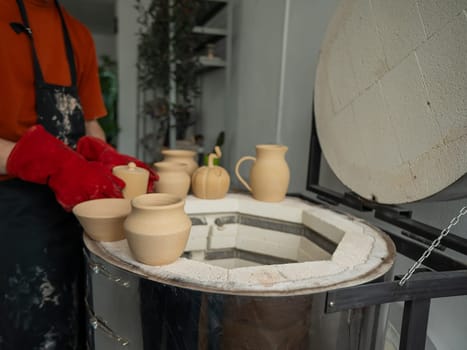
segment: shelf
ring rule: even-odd
[[[205,49],[207,44],[214,43],[226,37],[227,35],[227,30],[222,28],[205,27],[197,26],[193,28],[192,32],[199,35],[198,43],[195,49],[196,52]]]
[[[205,27],[201,26],[195,26],[192,31],[193,33],[203,35],[209,36],[224,37],[227,35],[227,30],[222,28]]]
[[[191,63],[196,63],[196,78],[200,79],[199,83],[202,83],[203,75],[218,70],[209,76],[208,80],[214,79],[227,85],[228,68],[230,67],[228,60],[231,48],[232,9],[230,0],[204,0],[201,7],[197,7],[196,17],[192,18],[194,25],[186,28],[190,32],[190,49],[195,48],[188,57]],[[168,132],[169,136],[166,141],[167,135],[162,129],[160,118],[151,118],[143,113],[139,112],[137,128],[137,154],[146,160],[152,161],[154,157],[159,155],[161,144],[168,141],[172,148],[177,146],[174,135],[177,131],[177,127],[169,127]],[[141,87],[138,91],[138,112],[143,111],[146,103],[154,97],[150,91],[146,92]],[[171,75],[170,87],[169,92],[176,96],[174,80],[174,75]],[[156,135],[152,131],[161,132],[162,136]],[[208,52],[214,54],[214,57],[208,58]],[[211,48],[208,44],[216,44]],[[165,119],[163,123],[169,123]],[[195,107],[200,108],[201,104]]]
[[[209,0],[207,1],[206,2],[206,10],[201,14],[197,17],[195,22],[198,26],[202,26],[206,24],[227,5],[228,0]]]
[[[198,69],[197,73],[200,74],[205,73],[213,70],[225,68],[226,66],[226,62],[222,59],[219,57],[208,58],[207,56],[201,56],[197,58],[200,65],[199,71]]]

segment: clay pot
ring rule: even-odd
[[[191,227],[191,221],[184,211],[185,200],[172,194],[158,193],[152,193],[139,196],[131,200],[132,211],[125,221],[124,226],[125,235],[127,239],[129,247],[135,259],[140,262],[149,265],[163,265],[171,263],[178,259],[182,254],[186,245]]]
[[[131,162],[127,165],[116,166],[112,170],[113,174],[118,177],[124,181],[126,185],[122,192],[123,196],[127,199],[131,199],[147,192],[148,183],[149,175],[149,171],[143,168],[137,167],[134,162]]]
[[[73,208],[73,212],[88,236],[97,241],[103,241],[105,242],[116,241],[124,239],[124,232],[123,225],[124,221],[130,213],[131,209],[130,200],[119,198],[105,198],[86,201],[79,204]]]
[[[164,157],[164,161],[166,161],[186,164],[187,166],[186,170],[190,178],[194,172],[198,167],[198,163],[194,160],[197,155],[196,151],[185,150],[169,149],[167,150],[162,150],[161,152]]]
[[[216,154],[212,153],[209,155],[208,166],[204,166],[197,169],[192,176],[192,190],[194,195],[199,198],[206,199],[220,199],[224,197],[229,189],[230,183],[230,177],[227,171],[223,168],[214,164],[214,160],[221,158],[221,153],[220,148],[216,145],[215,150]]]
[[[284,199],[288,189],[290,178],[290,171],[287,163],[285,160],[285,154],[288,149],[285,145],[264,144],[256,146],[256,157],[248,156],[242,157],[237,163],[235,169],[235,173],[240,182],[250,191],[255,199],[267,202],[278,202]],[[250,171],[250,185],[243,179],[239,173],[240,164],[246,160],[252,160],[254,163]]]
[[[179,197],[184,198],[186,197],[190,188],[191,180],[186,170],[187,166],[186,164],[173,162],[162,161],[154,164],[159,176],[159,180],[154,184],[154,188],[155,192],[162,193],[166,193],[173,194]]]

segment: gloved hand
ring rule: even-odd
[[[50,134],[40,125],[35,125],[28,130],[16,144],[8,157],[6,167],[9,174],[30,182],[41,184],[47,184],[54,192],[57,200],[65,210],[69,211],[77,204],[87,200],[110,197],[122,198],[121,190],[124,188],[125,184],[122,180],[114,176],[107,168],[96,162],[89,162],[77,153]]]
[[[126,165],[131,162],[133,162],[139,167],[147,169],[149,171],[148,192],[153,192],[154,181],[158,181],[159,177],[157,173],[146,164],[133,157],[119,153],[111,146],[102,140],[91,136],[85,136],[80,138],[77,144],[77,152],[82,155],[86,159],[90,161],[96,161],[106,166],[111,170],[113,167],[121,165]]]

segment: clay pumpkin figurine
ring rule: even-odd
[[[223,168],[214,164],[214,159],[220,158],[222,154],[219,147],[215,146],[215,153],[211,153],[208,158],[208,165],[200,167],[192,174],[192,190],[194,195],[199,198],[206,199],[219,199],[224,198],[229,189],[230,183],[230,177],[227,171]]]

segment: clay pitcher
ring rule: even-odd
[[[191,227],[191,221],[184,210],[185,200],[172,194],[158,193],[148,193],[134,198],[131,202],[132,208],[131,212],[124,222],[124,231],[130,249],[135,259],[140,262],[149,265],[163,265],[171,263],[178,259],[182,254],[186,245]]]
[[[166,150],[162,150],[161,152],[164,157],[164,161],[174,162],[179,163],[183,163],[187,166],[186,170],[191,179],[191,177],[194,171],[198,168],[198,163],[194,160],[197,155],[195,151],[176,149],[168,149]]]
[[[235,169],[235,173],[240,182],[250,191],[255,199],[267,202],[277,202],[282,201],[285,197],[288,189],[290,178],[290,171],[284,155],[289,148],[283,145],[268,144],[256,145],[256,157],[248,156],[242,157],[237,163]],[[250,185],[243,179],[239,173],[240,164],[246,160],[252,160],[254,163],[250,171]]]
[[[156,169],[159,176],[159,179],[154,185],[155,192],[160,193],[166,193],[173,194],[179,197],[184,198],[186,197],[190,188],[191,179],[186,170],[187,165],[183,163],[170,162],[166,161],[157,162],[153,165]]]

